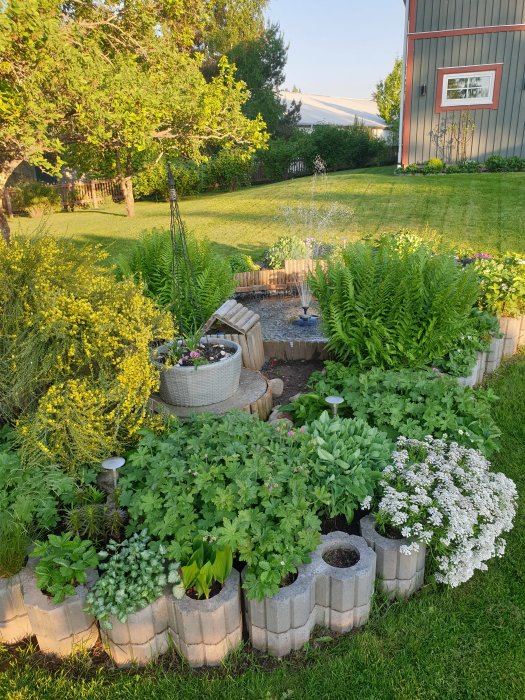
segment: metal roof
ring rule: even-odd
[[[361,99],[325,96],[299,92],[281,91],[281,96],[289,105],[292,100],[301,101],[301,116],[299,125],[304,127],[325,124],[341,126],[349,126],[355,123],[356,118],[367,127],[383,129],[387,128],[383,119],[378,115],[376,103],[370,99]]]

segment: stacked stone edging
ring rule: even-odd
[[[181,599],[176,599],[171,595],[167,595],[167,606],[168,624],[173,636],[174,645],[189,663],[193,667],[218,665],[230,651],[240,645],[242,638],[242,622],[239,572],[233,569],[220,592],[209,600],[194,600],[186,595]]]
[[[62,603],[56,604],[37,587],[35,570],[36,560],[31,558],[22,576],[23,598],[31,628],[32,634],[36,636],[40,649],[45,653],[51,653],[61,656],[66,656],[78,650],[93,648],[99,637],[99,631],[96,619],[84,611],[88,589],[93,586],[97,578],[97,573],[95,569],[87,569],[87,584],[76,586],[76,595],[66,597]]]
[[[15,643],[26,637],[31,635],[31,626],[24,601],[23,592],[23,578],[25,574],[25,568],[20,573],[8,578],[0,578],[0,642],[7,644]]]
[[[408,554],[404,554],[400,551],[402,546],[408,546],[411,542],[406,539],[391,539],[384,537],[377,532],[375,526],[375,519],[371,514],[361,519],[360,523],[361,533],[366,542],[375,552],[377,556],[377,574],[379,581],[379,588],[390,597],[407,598],[421,588],[424,582],[426,546],[420,543],[419,551]]]
[[[252,645],[259,650],[268,652],[276,656],[283,656],[303,646],[309,639],[315,625],[323,625],[336,632],[347,632],[366,623],[370,613],[370,606],[374,587],[376,555],[361,537],[340,532],[334,532],[322,537],[322,542],[312,555],[310,563],[299,566],[297,579],[290,585],[281,589],[273,597],[258,601],[245,599],[246,611],[246,621]],[[322,556],[328,551],[341,548],[357,550],[360,558],[354,566],[346,568],[336,568],[325,562]]]

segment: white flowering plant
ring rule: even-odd
[[[397,443],[397,450],[392,453],[392,463],[385,468],[380,485],[380,498],[375,516],[378,530],[383,532],[388,528],[397,528],[402,536],[411,542],[402,549],[405,554],[419,550],[420,543],[426,544],[430,555],[430,565],[436,581],[455,587],[469,580],[476,570],[487,570],[487,560],[504,555],[506,542],[502,535],[512,529],[517,506],[517,490],[514,482],[501,473],[492,472],[488,461],[480,452],[428,436],[422,441],[400,437]]]

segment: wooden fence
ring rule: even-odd
[[[121,202],[123,198],[119,182],[115,179],[95,179],[91,180],[82,180],[52,184],[40,183],[55,190],[59,193],[63,211],[72,211],[76,207],[90,207],[97,208],[108,201]],[[24,213],[25,209],[17,187],[7,187],[4,192],[4,209],[9,216]]]
[[[326,261],[322,260],[304,259],[298,259],[296,260],[286,260],[284,269],[254,271],[238,273],[234,275],[236,282],[236,292],[245,293],[263,291],[285,291],[293,289],[299,277],[310,271],[314,271],[319,264],[322,268],[326,266]]]

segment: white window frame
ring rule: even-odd
[[[450,107],[467,105],[492,105],[494,101],[494,91],[496,79],[496,70],[490,70],[488,71],[458,73],[443,73],[443,79],[441,105],[443,107]],[[449,99],[447,96],[448,90],[448,84],[450,79],[472,78],[489,77],[490,81],[489,86],[489,94],[487,97],[473,98]]]

